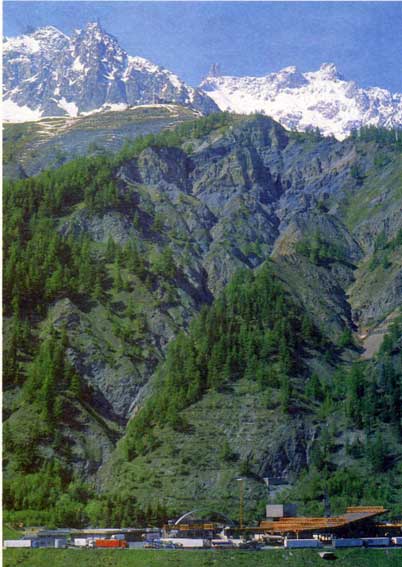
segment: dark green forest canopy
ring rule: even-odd
[[[119,195],[115,180],[117,168],[150,146],[161,147],[179,146],[185,139],[203,136],[232,122],[228,114],[222,113],[185,125],[173,131],[141,137],[125,146],[118,155],[79,158],[59,168],[25,180],[5,182],[3,194],[4,225],[3,244],[4,248],[3,295],[7,327],[4,343],[4,388],[12,390],[19,387],[19,403],[29,408],[30,432],[18,434],[18,424],[6,422],[4,429],[5,458],[4,465],[11,472],[5,486],[4,500],[6,508],[12,510],[32,510],[46,521],[82,524],[78,519],[89,496],[88,488],[73,478],[69,464],[69,449],[59,428],[61,423],[73,423],[78,404],[91,402],[91,391],[66,360],[66,352],[69,347],[66,330],[50,328],[38,336],[37,326],[46,316],[49,307],[57,298],[68,297],[79,304],[100,300],[109,285],[104,263],[113,261],[116,265],[114,286],[122,286],[121,271],[123,267],[136,274],[152,286],[152,279],[156,277],[169,279],[175,273],[169,248],[155,260],[152,267],[139,253],[135,245],[131,243],[124,249],[111,241],[102,253],[94,253],[89,237],[63,237],[57,229],[58,219],[82,203],[91,214],[126,207],[126,195]],[[47,445],[51,446],[56,458],[47,459],[42,450]],[[59,504],[60,494],[65,494],[65,504]],[[156,510],[158,519],[163,512]],[[155,512],[148,510],[148,517]],[[74,520],[66,520],[74,514]],[[139,510],[140,517],[146,513]]]
[[[10,356],[5,382],[18,382],[15,372],[15,342],[21,338],[22,351],[28,340],[28,320],[44,316],[48,305],[57,298],[66,295],[74,299],[87,294],[89,290],[100,289],[105,274],[101,264],[90,252],[90,242],[88,236],[63,238],[56,229],[58,217],[69,214],[74,206],[83,202],[89,212],[100,214],[113,209],[126,209],[128,194],[119,194],[116,184],[115,175],[119,165],[132,158],[149,146],[164,147],[177,146],[188,138],[203,136],[215,129],[225,127],[233,121],[229,114],[222,113],[180,126],[174,130],[138,138],[132,143],[127,143],[120,153],[111,157],[103,156],[88,158],[79,158],[53,171],[46,171],[35,177],[24,180],[5,182],[3,193],[3,208],[5,212],[3,240],[4,254],[4,276],[3,287],[5,314],[13,316]],[[139,265],[141,261],[135,247],[126,253],[132,256],[132,263]],[[116,249],[106,251],[110,255]]]
[[[218,389],[235,380],[244,377],[257,382],[262,390],[267,386],[280,388],[283,411],[291,411],[292,404],[293,379],[301,378],[306,372],[303,361],[305,347],[317,348],[326,344],[309,319],[286,295],[270,264],[267,263],[254,273],[244,270],[239,272],[212,306],[203,308],[200,314],[192,323],[188,334],[181,333],[169,346],[166,361],[160,371],[161,379],[155,389],[156,393],[129,425],[127,443],[128,459],[133,458],[136,453],[146,451],[147,435],[151,425],[167,423],[178,429],[185,429],[186,425],[179,412],[197,401],[208,388]]]

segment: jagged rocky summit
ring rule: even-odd
[[[45,116],[77,115],[100,110],[120,110],[130,106],[167,103],[182,104],[205,113],[217,111],[218,107],[209,97],[198,89],[188,86],[175,74],[141,57],[132,57],[125,52],[114,37],[103,30],[99,23],[89,23],[83,30],[76,30],[70,38],[54,27],[50,26],[39,29],[32,33],[13,38],[6,38],[3,43],[3,119],[12,122],[21,122],[38,119]]]
[[[318,71],[302,73],[294,66],[260,77],[247,77],[224,76],[220,74],[218,65],[213,65],[208,75],[199,87],[207,93],[222,110],[231,111],[242,114],[248,114],[261,111],[278,121],[287,129],[301,131],[316,127],[325,135],[333,135],[338,139],[342,140],[354,129],[369,125],[391,128],[402,127],[402,94],[376,87],[364,89],[359,87],[354,81],[348,81],[339,73],[334,64],[325,62]]]
[[[3,43],[3,120],[11,122],[24,122],[52,116],[75,116],[105,110],[123,110],[130,106],[178,103],[205,114],[222,110],[227,110],[242,114],[262,112],[272,117],[288,129],[302,131],[317,127],[323,135],[333,135],[342,141],[354,129],[369,125],[399,128],[402,124],[402,95],[377,87],[362,89],[355,82],[345,80],[333,64],[323,64],[318,71],[302,73],[292,66],[262,77],[244,77],[222,76],[219,64],[212,65],[210,72],[198,88],[189,87],[175,74],[143,58],[128,55],[113,36],[104,31],[99,23],[89,23],[83,30],[76,30],[70,38],[51,25],[15,38],[6,38]]]

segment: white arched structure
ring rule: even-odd
[[[184,514],[179,518],[176,521],[174,525],[179,525],[186,517],[190,516],[195,513],[200,511],[202,509],[194,509]],[[220,512],[211,512],[221,517],[226,521],[228,525],[232,526],[233,525],[233,521],[229,518]]]

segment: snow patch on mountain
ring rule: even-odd
[[[243,77],[221,76],[219,66],[214,65],[209,75],[197,89],[187,85],[175,74],[141,57],[128,55],[120,46],[116,38],[105,32],[98,23],[90,23],[83,29],[75,30],[70,38],[51,25],[15,38],[4,38],[3,47],[3,120],[12,122],[34,120],[47,116],[77,115],[142,105],[165,104],[187,105],[203,113],[225,110],[247,114],[260,111],[270,115],[288,129],[303,130],[318,128],[324,135],[333,135],[340,139],[345,138],[352,129],[371,124],[376,126],[397,127],[402,126],[402,94],[394,94],[378,87],[362,89],[352,81],[346,81],[331,62],[323,64],[318,71],[303,73],[292,66],[262,77]]]
[[[3,122],[27,122],[41,120],[39,119],[43,118],[41,111],[36,109],[32,109],[27,106],[20,106],[11,100],[9,99],[7,100],[3,100],[1,105],[2,111],[2,118]]]
[[[74,71],[80,72],[84,70],[84,65],[81,63],[80,58],[78,55],[74,60],[71,68]]]
[[[65,98],[61,98],[58,102],[58,106],[62,109],[70,116],[74,117],[78,116],[78,109],[77,105],[73,102],[68,102]]]
[[[25,117],[42,116],[79,115],[109,109],[118,109],[145,104],[169,103],[187,105],[204,113],[218,111],[218,107],[206,94],[185,84],[177,75],[141,57],[131,57],[120,47],[116,38],[105,32],[98,23],[90,23],[83,29],[75,30],[71,39],[51,25],[16,38],[6,38],[3,44],[3,99],[10,102],[4,115],[4,121],[25,121]]]
[[[220,76],[209,76],[199,85],[215,102],[221,110],[248,114],[256,112],[262,112],[272,117],[288,129],[305,130],[318,127],[324,135],[333,135],[340,140],[345,138],[353,129],[366,125],[397,127],[402,126],[402,94],[393,94],[385,89],[375,88],[361,89],[352,81],[346,81],[333,64],[325,63],[315,72],[301,73],[294,67],[289,67],[263,77],[248,77]]]
[[[55,49],[65,47],[70,39],[67,36],[53,26],[47,26],[37,30],[31,34],[25,34],[21,36],[9,38],[4,38],[3,43],[3,57],[6,58],[10,55],[15,59],[15,57],[26,55],[27,56],[41,53],[42,56],[53,54]]]
[[[140,71],[145,71],[149,73],[158,73],[161,69],[160,67],[144,58],[137,56],[129,56],[128,58],[129,64],[127,70],[127,72],[134,69]]]
[[[23,54],[32,54],[38,52],[40,49],[40,45],[38,41],[33,37],[24,35],[25,36],[18,37],[14,39],[7,39],[3,44],[3,53],[7,53],[9,51],[17,51]]]

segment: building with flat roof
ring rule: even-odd
[[[266,520],[275,520],[280,518],[289,517],[295,517],[297,514],[297,506],[294,504],[268,504],[266,507]]]
[[[268,519],[261,522],[259,528],[269,534],[284,535],[291,535],[307,537],[310,535],[320,533],[328,533],[357,534],[361,532],[367,534],[375,531],[377,528],[375,520],[378,516],[389,511],[381,506],[358,506],[356,507],[348,507],[345,513],[337,516],[323,517],[303,517],[280,515],[274,517],[271,515]],[[269,513],[275,512],[275,509],[269,509]]]

